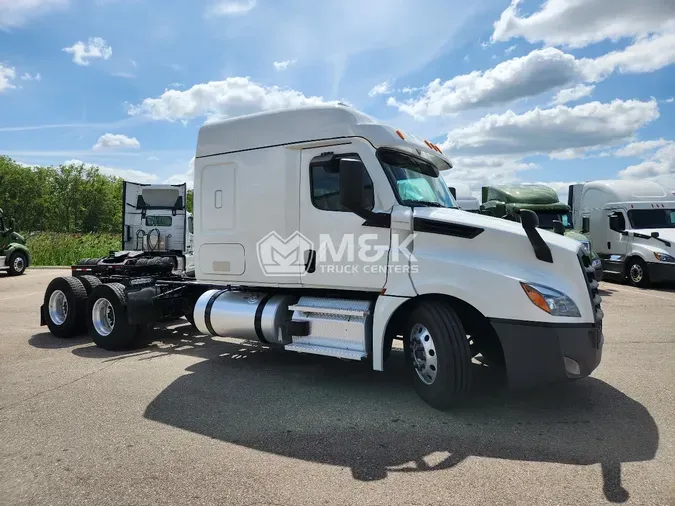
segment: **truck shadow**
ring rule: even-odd
[[[354,479],[364,481],[378,480],[400,473],[448,470],[472,456],[511,460],[579,465],[601,465],[598,482],[609,502],[627,502],[630,493],[621,484],[621,463],[653,460],[659,445],[659,431],[647,408],[601,380],[591,378],[526,392],[507,392],[501,385],[501,375],[488,368],[477,366],[478,392],[468,404],[447,412],[436,411],[418,398],[406,380],[402,355],[394,351],[384,373],[373,372],[367,365],[267,349],[249,342],[233,343],[195,335],[187,325],[175,329],[174,338],[151,343],[131,354],[109,353],[94,347],[77,348],[73,354],[110,360],[151,360],[178,353],[205,359],[187,368],[189,374],[179,377],[146,407],[145,418],[223,441],[282,456],[350,468]],[[444,454],[442,460],[429,464],[431,455]]]

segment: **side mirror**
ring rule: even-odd
[[[660,236],[659,232],[652,232],[651,235],[652,238],[659,238]]]
[[[613,214],[609,216],[609,228],[614,231],[618,232],[622,232],[623,230],[623,226],[622,228],[621,223],[620,216],[617,214]]]
[[[359,160],[344,158],[339,161],[339,201],[342,206],[360,216],[366,218],[366,214],[370,214],[363,208],[363,200],[364,194],[363,190],[364,182],[364,168],[362,162]]]
[[[558,220],[554,220],[553,223],[553,230],[556,234],[563,235],[564,235],[565,231],[565,227],[563,223],[562,222]]]
[[[524,229],[533,229],[539,226],[539,222],[537,214],[533,211],[528,209],[522,209],[520,212],[520,220],[522,225]]]

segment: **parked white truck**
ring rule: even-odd
[[[599,180],[569,186],[569,204],[572,209],[574,226],[590,239],[603,264],[605,275],[627,281],[636,287],[648,287],[652,282],[675,281],[675,197],[668,189],[653,181]]]
[[[588,376],[600,363],[603,344],[601,301],[591,261],[578,242],[538,228],[535,213],[524,212],[521,224],[460,211],[438,172],[450,168],[449,159],[432,143],[424,142],[344,106],[316,106],[254,114],[205,125],[199,130],[194,171],[194,228],[195,280],[180,273],[147,273],[122,260],[113,270],[97,275],[101,283],[89,290],[74,266],[72,276],[53,279],[45,294],[40,316],[53,334],[64,337],[75,335],[83,325],[98,346],[114,351],[132,346],[143,328],[180,309],[203,334],[248,339],[290,351],[368,362],[374,370],[382,371],[394,339],[403,340],[406,363],[415,389],[426,402],[438,408],[448,407],[471,390],[474,357],[504,366],[511,387],[518,388]]]

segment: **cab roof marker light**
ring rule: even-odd
[[[396,134],[403,140],[405,140],[405,136],[404,135],[400,130],[396,130]]]

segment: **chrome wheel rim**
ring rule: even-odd
[[[67,319],[69,308],[67,299],[64,292],[56,289],[50,296],[48,305],[50,320],[57,325],[62,325]]]
[[[108,336],[113,331],[115,324],[115,312],[111,303],[106,298],[99,298],[94,304],[92,310],[92,322],[96,332],[102,336]]]
[[[13,267],[16,272],[22,272],[24,268],[25,265],[23,257],[19,256],[14,260],[13,265]]]
[[[423,383],[430,385],[435,381],[438,367],[437,360],[437,355],[433,339],[428,329],[423,325],[419,324],[415,324],[412,329],[410,335],[410,350],[413,366],[418,376]]]
[[[643,276],[643,271],[642,267],[638,264],[634,264],[631,266],[630,273],[631,278],[634,282],[638,283],[642,280]]]

